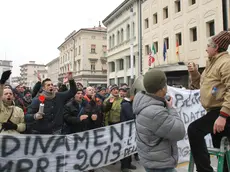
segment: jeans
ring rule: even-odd
[[[230,119],[228,118],[226,122],[225,130],[224,131],[219,133],[213,134],[213,127],[216,120],[219,117],[220,109],[216,109],[218,110],[214,110],[210,111],[205,115],[190,124],[188,128],[188,136],[190,144],[191,150],[196,166],[198,172],[212,172],[214,171],[210,164],[210,158],[204,138],[207,134],[211,133],[213,145],[216,148],[220,148],[220,142],[223,136],[229,136],[229,129]],[[226,157],[225,159],[224,168],[223,172],[228,172],[226,161]]]
[[[149,169],[145,168],[145,171],[148,172],[177,172],[176,169],[171,168],[169,169],[170,168],[166,169]]]

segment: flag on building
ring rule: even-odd
[[[156,51],[153,43],[152,46],[152,47],[149,54],[149,66],[151,66],[151,64],[155,62],[155,59]]]
[[[166,60],[167,46],[165,40],[164,43],[163,48],[163,52],[164,62]]]
[[[179,42],[177,38],[176,43],[176,55],[179,62]]]

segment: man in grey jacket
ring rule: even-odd
[[[135,96],[133,104],[133,110],[136,115],[136,129],[137,145],[137,149],[140,159],[141,164],[143,165],[147,172],[174,172],[178,161],[178,156],[177,141],[183,139],[185,135],[185,130],[184,125],[182,121],[174,108],[172,108],[172,98],[169,100],[164,100],[167,92],[167,79],[164,72],[158,70],[152,69],[145,74],[143,81],[144,86],[146,91],[138,92]]]

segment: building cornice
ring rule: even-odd
[[[82,32],[86,31],[87,33],[87,31],[90,32],[102,32],[107,33],[107,32],[106,28],[102,27],[101,28],[95,27],[97,28],[83,28],[77,31],[78,32],[74,32],[70,33],[73,34],[67,38],[58,48],[60,50],[61,47],[67,42],[71,39],[75,40],[74,39],[74,37],[81,33]]]
[[[125,11],[131,8],[133,5],[137,0],[125,0],[125,1],[121,3],[118,7],[107,16],[102,22],[104,25],[105,26],[107,27],[112,21],[113,23],[113,20],[117,18]]]
[[[59,60],[59,57],[58,57],[54,59],[53,60],[46,64],[46,66],[48,66],[54,63]]]
[[[32,66],[40,66],[45,67],[45,65],[43,64],[32,64],[28,63],[26,64],[20,65],[19,67]]]

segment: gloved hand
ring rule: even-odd
[[[5,83],[9,78],[11,74],[11,70],[6,70],[8,71],[3,72],[0,80],[0,84],[5,84]]]
[[[17,130],[17,128],[18,128],[16,124],[15,124],[10,121],[3,123],[2,124],[2,128],[5,130]]]
[[[37,112],[39,113],[34,114],[34,118],[35,120],[39,120],[43,118],[44,113],[43,113]]]

